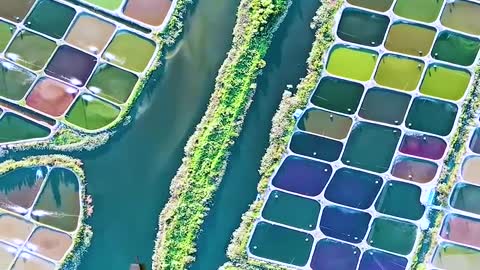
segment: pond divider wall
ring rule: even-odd
[[[195,251],[195,242],[210,202],[225,171],[230,149],[240,132],[244,118],[255,92],[255,80],[265,64],[264,58],[274,33],[286,14],[291,1],[283,0],[268,0],[264,1],[256,0],[242,0],[237,13],[237,23],[234,30],[233,46],[220,70],[216,82],[215,88],[206,112],[196,130],[186,145],[183,163],[172,182],[170,189],[171,197],[160,216],[158,237],[156,242],[153,260],[153,269],[184,269],[192,262]]]

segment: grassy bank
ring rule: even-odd
[[[441,174],[439,178],[439,183],[436,188],[436,192],[434,200],[434,204],[444,207],[448,207],[448,198],[455,184],[460,177],[462,162],[468,148],[470,135],[475,125],[475,120],[478,116],[480,109],[480,66],[476,69],[474,81],[468,90],[469,94],[462,107],[462,114],[458,121],[458,127],[450,142],[450,149],[444,162]],[[429,260],[437,244],[437,238],[443,219],[445,212],[434,211],[429,217],[431,228],[423,232],[420,243],[421,243],[417,249],[415,257],[411,268],[415,270],[420,270],[427,269],[424,262]]]
[[[156,242],[153,260],[153,269],[186,269],[188,264],[192,262],[195,251],[195,242],[201,225],[208,210],[208,205],[225,171],[230,149],[239,134],[246,113],[255,92],[255,81],[260,71],[265,65],[264,58],[271,41],[274,32],[286,13],[290,0],[242,0],[237,13],[237,21],[234,31],[232,47],[217,76],[214,93],[212,95],[206,112],[186,146],[183,162],[172,182],[170,190],[171,196],[169,201],[160,215],[158,237]]]
[[[292,116],[296,109],[300,109],[305,107],[311,94],[314,90],[320,78],[324,65],[323,59],[327,51],[333,42],[335,38],[333,31],[334,19],[337,12],[343,3],[343,0],[321,0],[322,4],[317,13],[311,25],[316,30],[315,39],[310,55],[307,61],[308,66],[307,71],[307,75],[297,87],[297,91],[295,95],[285,94],[279,107],[272,121],[272,127],[270,135],[270,145],[265,154],[262,160],[260,171],[261,178],[258,188],[259,195],[256,200],[252,203],[249,210],[243,215],[241,225],[235,232],[231,243],[229,246],[227,254],[231,262],[226,264],[223,268],[228,270],[271,269],[285,269],[277,265],[265,263],[248,257],[246,252],[249,238],[252,232],[255,220],[260,216],[260,211],[265,199],[265,193],[270,178],[282,159],[295,126],[295,121]]]
[[[83,254],[89,246],[93,233],[90,226],[86,225],[85,221],[88,216],[92,214],[93,208],[91,198],[87,195],[85,190],[86,184],[85,174],[82,168],[82,164],[80,160],[75,159],[62,155],[48,155],[44,156],[39,156],[29,157],[19,161],[11,160],[7,160],[0,164],[0,175],[1,175],[20,168],[38,166],[53,166],[71,169],[78,177],[80,181],[81,191],[82,209],[79,220],[80,227],[77,231],[73,240],[73,247],[70,253],[66,255],[64,260],[59,267],[59,269],[70,270],[76,269]]]

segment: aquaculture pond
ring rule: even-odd
[[[152,61],[158,49],[153,40],[147,35],[110,18],[102,17],[85,8],[61,1],[51,0],[23,1],[17,3],[1,2],[2,12],[0,16],[0,51],[4,51],[4,58],[0,59],[0,98],[4,98],[19,106],[19,115],[38,113],[55,121],[62,122],[72,127],[88,132],[100,131],[113,124],[126,107],[122,106],[132,99],[134,90],[140,87],[138,81],[145,76],[145,71],[152,65]],[[92,98],[97,106],[91,106],[82,123],[75,117],[64,117],[68,114],[78,114],[78,101],[86,96]],[[45,14],[60,14],[53,17]]]
[[[9,171],[0,175],[0,263],[2,269],[27,270],[52,270],[57,268],[73,246],[73,240],[79,228],[79,221],[81,217],[80,180],[76,174],[68,168],[40,166],[38,167],[21,167]]]
[[[472,64],[477,58],[479,40],[466,30],[474,27],[476,23],[465,24],[463,29],[443,19],[449,7],[461,2],[400,0],[394,1],[365,1],[347,0],[335,24],[336,38],[324,60],[325,70],[306,107],[295,114],[297,126],[290,139],[287,154],[271,178],[270,187],[266,193],[264,209],[271,209],[275,196],[284,191],[294,198],[317,201],[321,206],[317,229],[306,228],[292,223],[291,216],[299,214],[298,202],[282,200],[283,215],[273,217],[262,214],[257,220],[249,245],[250,255],[287,266],[291,265],[313,269],[405,270],[411,266],[421,230],[429,226],[429,190],[436,186],[441,170],[442,160],[445,156],[461,110],[460,105],[472,80]],[[314,236],[315,244],[311,246],[309,260],[291,263],[285,253],[291,246],[276,242],[276,248],[256,253],[252,246],[268,245],[258,235],[259,227],[272,223],[293,235]],[[452,208],[467,212],[480,213],[474,202],[480,192],[476,158],[470,157],[463,161],[462,174],[468,183],[457,184],[450,199]],[[470,143],[472,149],[477,147],[478,135],[474,135]],[[478,5],[469,0],[465,5]],[[397,16],[387,16],[393,11]],[[454,57],[456,50],[460,57]]]

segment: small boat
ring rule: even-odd
[[[128,270],[145,270],[145,269],[141,263],[139,261],[138,255],[136,258],[136,263],[130,265],[130,269]]]

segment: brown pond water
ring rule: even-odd
[[[67,42],[80,48],[95,54],[99,54],[106,46],[110,38],[113,34],[116,28],[115,25],[88,14],[80,14],[74,23],[72,27],[68,33],[66,39]]]
[[[474,246],[480,248],[480,220],[452,214],[449,214],[445,219],[440,235],[445,239],[468,245]]]
[[[124,10],[124,14],[130,17],[138,20],[149,25],[158,26],[162,24],[169,11],[172,1],[170,0],[128,0]]]
[[[0,269],[8,269],[9,265],[10,266],[14,259],[16,254],[16,249],[8,245],[1,243],[0,244]]]
[[[49,78],[45,78],[38,81],[28,96],[26,100],[27,105],[38,110],[55,117],[62,116],[73,101],[79,91],[76,88],[72,87],[58,81]]]
[[[12,268],[12,270],[52,270],[56,269],[54,264],[47,261],[38,257],[25,252],[22,252]]]
[[[305,131],[332,138],[341,140],[347,137],[351,127],[352,123],[352,119],[338,114],[332,113],[326,111],[315,109],[310,109],[303,115],[298,124],[299,128]]]
[[[28,12],[35,2],[35,0],[0,0],[0,17],[2,17],[15,22],[18,18],[19,20],[23,20]]]
[[[462,167],[462,175],[464,179],[465,180],[472,183],[480,185],[480,157],[477,156],[473,157],[473,156],[465,159],[465,160]]]
[[[71,247],[72,243],[72,238],[67,234],[51,230],[43,227],[39,227],[33,234],[26,245],[27,248],[39,254],[57,261],[61,260],[65,254],[67,250]]]
[[[3,214],[5,215],[0,215],[0,240],[1,240],[17,245],[21,245],[25,242],[32,231],[34,226],[33,224],[18,218],[9,215]]]

